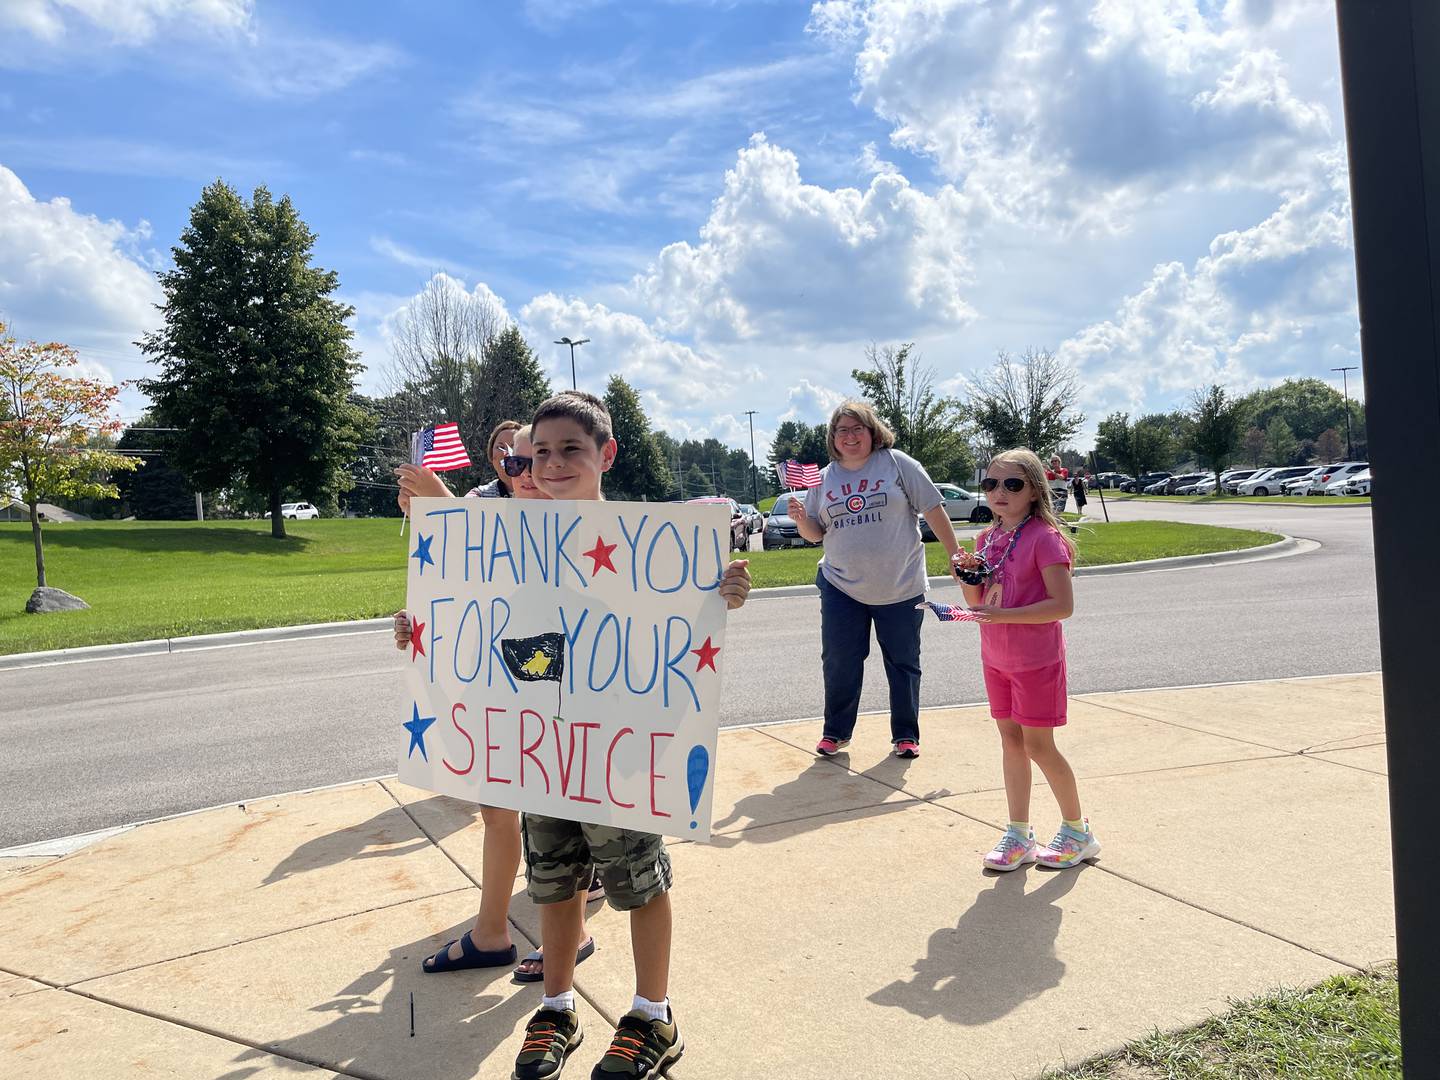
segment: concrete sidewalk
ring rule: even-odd
[[[1097,864],[1068,872],[983,873],[978,862],[1005,819],[998,740],[983,708],[927,711],[922,758],[908,763],[891,758],[883,718],[865,717],[847,757],[814,759],[815,723],[721,730],[715,843],[674,842],[676,933],[671,997],[689,1049],[670,1075],[683,1078],[1030,1077],[1159,1029],[1190,1025],[1238,997],[1366,966],[1394,955],[1384,749],[1379,676],[1341,677],[1077,697],[1063,739],[1105,854]],[[59,859],[0,859],[0,1077],[221,1078],[333,1076],[446,1080],[507,1078],[539,989],[512,983],[508,969],[424,976],[419,960],[467,927],[477,907],[483,826],[470,806],[384,780],[275,799],[144,825]],[[598,948],[576,979],[589,1036],[564,1075],[586,1078],[633,990],[626,918],[605,908],[591,914]],[[538,938],[538,919],[518,880],[511,912],[521,952]],[[1036,829],[1049,835],[1057,815],[1044,787],[1035,792]]]

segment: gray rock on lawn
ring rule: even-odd
[[[34,590],[24,608],[27,613],[51,613],[59,611],[89,609],[90,605],[82,599],[57,588],[47,587],[39,587]]]

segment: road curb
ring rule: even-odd
[[[263,642],[339,636],[383,631],[391,628],[392,620],[387,618],[347,621],[268,628],[200,635],[15,654],[0,656],[0,670],[23,667],[51,665],[86,660],[110,659],[221,648]]]
[[[392,624],[389,617],[384,618],[268,628],[15,654],[0,656],[0,670],[47,666],[91,660],[111,659],[222,648],[266,642],[374,633],[388,630]],[[1159,571],[1191,566],[1210,566],[1301,552],[1305,541],[1285,535],[1276,543],[1231,551],[1077,568],[1075,576],[1086,576]],[[751,590],[750,599],[757,600],[818,595],[818,588],[813,584]],[[927,578],[930,587],[946,586],[952,579],[946,575]]]

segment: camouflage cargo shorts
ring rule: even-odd
[[[521,816],[528,896],[537,904],[564,902],[588,887],[592,866],[599,871],[609,904],[618,911],[636,910],[671,888],[673,881],[670,858],[659,835],[526,813]]]

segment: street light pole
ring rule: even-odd
[[[752,505],[758,509],[758,470],[755,455],[753,420],[756,410],[750,410],[746,412],[749,427],[750,437],[752,476]]]
[[[1354,460],[1353,444],[1351,434],[1351,420],[1348,399],[1348,372],[1358,369],[1354,366],[1331,368],[1332,371],[1342,372],[1342,384],[1344,392],[1347,432],[1347,460]]]
[[[572,389],[578,389],[578,385],[576,377],[575,356],[574,350],[576,346],[588,343],[591,339],[584,339],[572,340],[570,337],[566,336],[553,342],[557,344],[564,344],[570,346],[570,354],[572,369]]]

